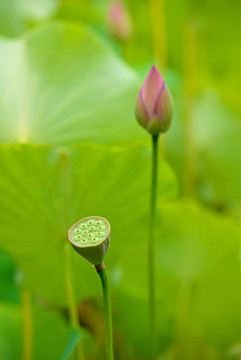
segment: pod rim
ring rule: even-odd
[[[69,240],[75,247],[82,248],[87,248],[99,246],[101,244],[110,236],[111,229],[110,224],[106,218],[98,216],[90,216],[83,218],[78,221],[74,224],[72,225],[68,232],[68,236]],[[100,220],[104,221],[107,226],[106,234],[102,239],[101,237],[100,241],[94,244],[83,244],[85,245],[75,242],[75,240],[73,238],[72,233],[73,231],[79,224],[88,220],[92,220],[92,219],[96,220]]]

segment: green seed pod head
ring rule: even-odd
[[[95,265],[101,264],[105,256],[109,246],[110,236],[110,224],[105,218],[96,216],[91,216],[80,220],[71,227],[68,233],[69,240],[76,251],[90,262]]]

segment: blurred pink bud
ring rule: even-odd
[[[125,6],[122,1],[113,1],[110,5],[108,14],[108,18],[113,36],[121,40],[124,40],[131,36],[132,30],[132,25],[130,16]]]
[[[136,112],[135,110],[136,117],[141,126],[143,126],[150,134],[155,135],[165,132],[168,130],[171,124],[171,120],[173,113],[173,104],[172,97],[162,77],[159,72],[154,65],[149,72],[146,78],[137,98],[136,105]]]

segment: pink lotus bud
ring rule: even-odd
[[[110,4],[109,10],[108,17],[112,34],[118,39],[120,40],[124,40],[128,38],[131,34],[132,30],[132,25],[129,13],[124,5],[121,1],[115,1]]]
[[[136,105],[136,112],[135,110],[136,117],[141,126],[143,126],[149,133],[153,135],[157,135],[160,133],[166,132],[169,128],[171,124],[171,120],[173,113],[173,104],[172,97],[162,77],[159,72],[154,65],[149,72],[146,78],[137,98]]]

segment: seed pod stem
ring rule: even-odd
[[[78,253],[94,265],[101,280],[103,293],[106,334],[106,360],[113,360],[113,350],[112,327],[112,318],[111,311],[110,292],[109,285],[104,263],[103,261],[109,246],[110,236],[110,225],[106,218],[95,216],[87,217],[80,220],[71,227],[68,233],[69,240],[76,252]]]
[[[32,299],[30,291],[26,290],[22,290],[22,297],[23,319],[23,358],[26,360],[32,360],[33,358],[33,314],[32,303]]]
[[[97,272],[101,280],[102,287],[103,293],[104,311],[105,315],[106,340],[106,360],[113,360],[113,338],[112,321],[111,306],[110,295],[110,291],[108,279],[104,263],[103,262],[100,264],[95,266]]]

